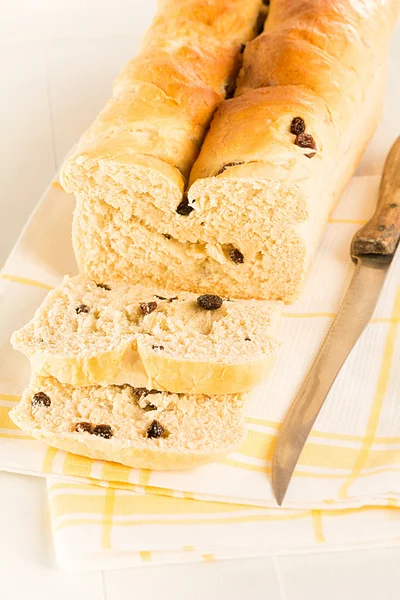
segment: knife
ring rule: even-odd
[[[286,416],[278,436],[272,462],[272,485],[277,503],[282,504],[294,470],[304,445],[323,404],[342,366],[371,319],[400,238],[400,136],[393,145],[387,157],[384,167],[376,210],[369,222],[354,234],[351,246],[351,258],[356,265],[351,282],[335,319],[319,351]]]

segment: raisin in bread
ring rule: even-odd
[[[13,346],[27,355],[36,374],[55,376],[60,382],[78,386],[96,384],[125,384],[182,393],[210,394],[235,393],[249,390],[257,383],[266,378],[273,363],[277,346],[276,336],[281,314],[280,303],[251,300],[224,299],[213,295],[199,297],[190,293],[174,293],[123,284],[97,283],[82,276],[71,278],[65,277],[63,283],[49,293],[32,321],[12,335]]]
[[[155,198],[134,193],[121,183],[117,191],[104,194],[99,183],[90,189],[97,199],[88,201],[89,191],[78,199],[74,220],[74,245],[80,267],[94,278],[104,278],[108,272],[125,281],[143,281],[149,279],[155,284],[201,292],[212,289],[218,294],[249,298],[295,300],[301,291],[312,256],[330,212],[352,173],[379,120],[384,92],[389,40],[399,9],[399,0],[372,0],[367,3],[356,0],[336,0],[326,3],[309,0],[274,0],[270,6],[263,33],[247,43],[234,97],[219,106],[191,173],[187,200],[160,185]],[[111,178],[126,182],[126,176],[115,173]]]
[[[87,132],[82,137],[76,149],[63,165],[60,180],[65,189],[90,204],[106,200],[108,208],[119,208],[126,217],[134,205],[138,218],[150,222],[159,212],[177,219],[175,208],[181,203],[188,176],[214,112],[231,88],[241,64],[242,43],[255,36],[258,16],[263,6],[261,0],[166,0],[160,4],[153,24],[144,40],[138,57],[129,63],[115,82],[113,96]],[[81,266],[85,259],[79,256],[80,247],[76,249]]]
[[[57,448],[83,456],[117,462],[131,467],[162,470],[187,469],[218,460],[239,446],[245,434],[243,408],[245,396],[210,396],[176,394],[135,389],[130,386],[94,386],[78,388],[63,384],[50,377],[34,376],[19,405],[11,411],[10,416],[17,426],[35,438]]]

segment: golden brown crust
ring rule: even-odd
[[[290,31],[265,33],[249,43],[245,50],[244,64],[237,82],[236,95],[240,95],[251,89],[265,88],[269,86],[284,86],[291,85],[302,86],[314,92],[317,97],[325,101],[330,114],[341,120],[349,121],[352,117],[353,104],[362,102],[362,88],[359,84],[358,68],[348,67],[335,56],[331,55],[325,50],[311,46],[310,42],[290,36]],[[257,60],[261,55],[266,57],[264,61]],[[296,94],[294,88],[292,92],[294,99]]]
[[[197,38],[207,43],[208,39],[216,39],[220,41],[236,44],[244,42],[252,38],[256,33],[257,16],[262,9],[262,1],[240,0],[167,0],[159,4],[159,10],[149,31],[145,36],[143,45],[158,45],[161,40],[169,39],[182,40],[186,38]]]
[[[290,31],[292,35],[302,38],[334,55],[345,60],[359,54],[360,47],[364,52],[369,47],[372,53],[379,46],[385,46],[396,21],[400,7],[399,0],[374,0],[366,2],[362,0],[325,0],[321,2],[312,2],[308,0],[276,0],[271,3],[268,19],[265,24],[264,31],[276,29]],[[368,68],[368,62],[363,67]]]
[[[293,143],[295,137],[289,130],[294,115],[301,115],[307,123],[307,129],[315,138],[319,152],[334,152],[335,138],[329,114],[325,104],[315,93],[304,86],[287,86],[267,87],[248,91],[238,97],[223,103],[216,112],[208,134],[203,144],[201,152],[191,172],[191,184],[201,178],[219,175],[224,166],[233,163],[247,163],[264,161],[274,165],[288,165],[290,161],[301,160],[307,169],[315,170],[317,161],[302,158],[310,151]],[[195,193],[193,187],[188,196],[195,198]],[[249,131],[257,132],[257,135],[249,135]],[[221,175],[227,174],[226,170]]]
[[[233,394],[248,391],[267,378],[276,356],[278,331],[281,317],[281,305],[277,303],[235,300],[223,302],[219,310],[206,310],[198,305],[197,295],[160,290],[140,286],[118,285],[107,278],[108,289],[104,290],[94,281],[84,277],[66,278],[61,285],[51,291],[36,312],[34,319],[13,334],[11,341],[14,347],[24,353],[31,362],[33,372],[42,377],[52,376],[62,383],[76,386],[126,384],[177,393],[196,394]],[[149,314],[142,312],[141,305],[154,304]],[[85,307],[85,313],[77,312],[77,307]]]
[[[38,375],[44,377],[52,376],[62,383],[76,386],[122,384],[129,384],[135,387],[144,387],[178,393],[201,394],[230,394],[247,392],[267,378],[273,367],[276,356],[276,347],[270,355],[261,357],[257,360],[235,364],[214,363],[210,361],[189,361],[173,359],[150,351],[149,347],[139,343],[137,351],[129,348],[114,350],[88,359],[75,357],[62,357],[55,355],[38,353],[30,358],[33,371]]]
[[[95,173],[98,167],[97,162],[102,160],[116,164],[129,164],[135,155],[147,155],[177,168],[186,177],[199,150],[203,134],[204,123],[208,121],[216,105],[217,94],[211,90],[203,90],[171,84],[168,94],[151,83],[138,82],[129,89],[112,98],[80,141],[75,154],[69,158],[62,171],[60,180],[67,191],[78,194],[91,190],[92,182],[88,176],[88,168]]]
[[[225,86],[229,85],[235,78],[241,63],[241,56],[239,47],[220,43],[210,40],[206,47],[202,44],[178,45],[168,42],[163,46],[159,45],[147,48],[137,57],[128,63],[115,81],[113,89],[115,95],[125,87],[131,86],[133,82],[140,81],[152,83],[167,93],[171,90],[171,85],[180,84],[184,90],[188,87],[201,88],[205,87],[215,91],[219,96],[218,102],[222,101],[226,93]],[[217,53],[219,60],[215,59]]]

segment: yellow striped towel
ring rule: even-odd
[[[164,497],[153,494],[138,494],[131,491],[87,484],[56,481],[53,477],[48,482],[52,526],[58,565],[68,569],[100,569],[180,562],[209,561],[221,559],[253,557],[279,554],[396,545],[400,544],[400,511],[389,502],[386,507],[367,507],[355,509],[320,510],[285,509],[281,510],[178,498],[173,496]]]
[[[400,338],[397,334],[400,320],[400,256],[393,266],[372,322],[335,384],[299,461],[283,511],[276,511],[270,484],[271,453],[282,419],[334,316],[351,277],[353,267],[348,255],[352,234],[370,215],[376,202],[379,177],[362,177],[353,180],[328,224],[303,295],[295,305],[286,308],[283,326],[283,342],[272,377],[255,391],[247,419],[248,435],[241,448],[222,462],[189,472],[150,472],[65,454],[30,439],[14,427],[8,417],[8,409],[14,405],[29,377],[29,365],[24,357],[11,349],[8,341],[11,332],[29,319],[49,288],[58,283],[63,273],[76,271],[70,243],[70,229],[73,200],[56,185],[51,186],[32,217],[4,268],[0,280],[0,312],[2,316],[0,358],[0,467],[21,472],[83,479],[86,483],[109,482],[112,490],[122,488],[123,493],[94,488],[100,504],[107,505],[108,535],[115,553],[129,551],[124,545],[137,538],[140,552],[180,552],[179,548],[145,547],[138,530],[145,532],[144,526],[136,527],[135,535],[124,536],[114,523],[125,520],[118,512],[119,498],[127,498],[127,533],[139,504],[145,507],[154,494],[165,497],[157,500],[157,515],[163,515],[172,501],[178,514],[193,510],[193,520],[197,521],[198,500],[221,502],[221,523],[228,504],[246,505],[250,525],[243,529],[251,547],[255,528],[251,516],[260,514],[274,516],[274,521],[265,518],[265,534],[273,546],[282,548],[299,535],[291,515],[304,511],[304,548],[313,532],[335,543],[335,531],[340,531],[339,523],[347,523],[348,533],[338,544],[351,544],[381,536],[394,542],[399,536],[393,524],[397,511],[376,508],[348,514],[339,511],[365,506],[395,507],[400,494],[400,370],[395,368],[400,359]],[[49,489],[56,541],[77,535],[86,539],[88,528],[85,496],[92,488],[80,487],[75,480],[72,494]],[[203,542],[193,527],[193,543],[187,543],[208,555],[218,546],[218,539],[225,540],[226,530],[220,523]],[[93,512],[96,528],[93,540],[103,538],[104,511]],[[171,522],[165,525],[165,540],[177,539],[182,528]],[[161,529],[159,518],[151,528],[153,541]],[[279,533],[286,514],[290,523],[286,535]],[[57,512],[55,501],[64,495],[63,514]],[[81,505],[82,523],[73,520],[74,510]],[[231,523],[233,537],[237,538],[239,529]],[[131,491],[147,495],[138,499]],[[202,511],[211,510],[207,504]]]

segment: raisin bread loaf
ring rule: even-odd
[[[256,384],[266,378],[273,363],[277,347],[276,335],[282,307],[277,303],[254,300],[241,300],[225,299],[212,295],[197,296],[190,293],[174,293],[123,284],[97,283],[82,276],[72,278],[66,277],[61,285],[50,292],[30,323],[12,335],[12,344],[29,357],[34,372],[44,376],[49,375],[56,377],[60,382],[77,386],[123,384],[182,393],[201,394],[237,393],[249,390]]]
[[[87,202],[81,193],[74,218],[75,248],[80,266],[92,277],[102,279],[111,271],[121,280],[153,281],[157,285],[178,287],[202,293],[212,288],[217,294],[294,301],[299,295],[318,239],[337,198],[351,175],[379,120],[385,84],[389,40],[399,9],[399,0],[332,0],[325,2],[310,0],[272,0],[262,35],[247,43],[234,97],[219,106],[191,173],[188,194],[185,199],[160,185],[155,199],[138,194],[121,183],[118,193],[101,191],[100,181],[91,188],[97,199]],[[125,174],[114,173],[111,179],[126,182]]]
[[[158,212],[171,214],[173,220],[178,218],[175,208],[181,203],[188,176],[214,112],[231,88],[241,63],[242,43],[255,36],[258,16],[263,6],[261,0],[166,0],[161,2],[153,24],[143,42],[140,55],[128,64],[116,81],[112,98],[80,141],[75,152],[68,158],[61,171],[60,180],[66,191],[76,195],[84,205],[105,201],[108,209],[120,210],[124,218],[128,218],[133,208],[138,218],[150,222]],[[76,247],[78,261],[83,268],[91,255],[90,238],[84,235],[86,242]],[[79,243],[79,235],[75,231],[74,241]]]
[[[131,467],[162,470],[187,469],[218,460],[239,446],[245,434],[243,407],[244,397],[240,395],[211,397],[139,390],[128,386],[89,387],[77,388],[63,384],[50,377],[34,376],[19,405],[11,411],[10,416],[16,425],[37,439],[57,448],[83,456],[117,462]]]

